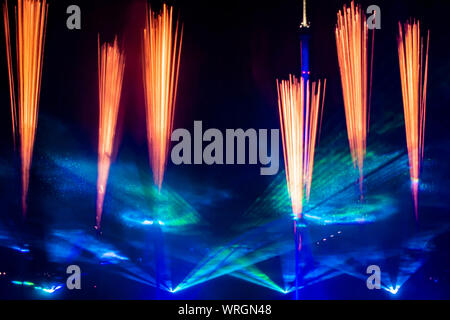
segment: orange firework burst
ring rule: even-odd
[[[116,127],[120,101],[125,64],[124,53],[120,50],[116,36],[112,45],[104,43],[100,48],[100,40],[98,37],[98,66],[99,88],[99,131],[98,154],[98,169],[97,192],[97,205],[96,228],[100,228],[102,212],[109,170],[111,162],[111,157],[113,150]]]
[[[161,189],[167,160],[170,137],[172,130],[177,88],[182,37],[182,28],[180,33],[177,20],[175,28],[173,26],[173,8],[163,5],[163,9],[161,13],[154,13],[149,8],[146,23],[146,28],[144,29],[143,46],[143,69],[145,96],[146,112],[147,133],[149,152],[153,174],[154,183]]]
[[[12,125],[13,137],[14,149],[16,149],[17,120],[15,91],[12,60],[11,46],[10,33],[9,20],[9,16],[7,2],[5,1],[3,5],[4,26],[5,30],[5,35],[7,55],[7,59],[9,78],[10,95],[11,111]]]
[[[336,42],[341,78],[348,137],[352,159],[354,166],[358,166],[360,178],[360,189],[362,195],[363,169],[363,164],[366,151],[366,143],[368,120],[367,106],[368,102],[367,60],[368,52],[367,48],[368,38],[368,28],[365,15],[359,5],[355,6],[353,0],[350,7],[344,6],[343,10],[338,12],[337,17],[337,23],[335,31]]]
[[[298,79],[294,76],[290,75],[289,80],[277,81],[278,101],[281,128],[288,189],[291,199],[293,213],[297,218],[301,218],[304,187],[306,190],[306,198],[309,199],[312,179],[315,147],[317,134],[317,127],[319,115],[321,98],[323,103],[325,92],[325,80],[323,92],[321,88],[321,82],[313,82],[310,89],[310,83],[302,77]]]
[[[411,182],[411,187],[414,200],[416,220],[418,217],[418,194],[419,178],[421,163],[423,159],[426,104],[427,84],[428,62],[429,32],[428,30],[426,52],[424,57],[424,42],[420,32],[420,23],[415,21],[409,21],[402,26],[399,22],[398,51],[401,78],[405,123]]]
[[[45,0],[18,0],[18,4],[16,8],[16,43],[17,65],[18,89],[18,122],[16,119],[16,108],[11,49],[8,9],[5,2],[4,6],[5,30],[7,55],[10,83],[13,130],[15,136],[16,127],[17,123],[20,139],[21,166],[22,182],[22,208],[24,216],[26,212],[26,201],[28,192],[30,171],[37,125],[42,72],[43,56],[45,38],[45,34],[48,6]]]

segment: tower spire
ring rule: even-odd
[[[307,0],[303,0],[303,19],[300,25],[300,28],[309,28],[310,26],[310,25],[307,19],[306,1]]]

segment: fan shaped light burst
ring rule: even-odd
[[[26,202],[29,186],[29,179],[37,125],[42,73],[43,58],[48,7],[46,0],[18,0],[16,8],[16,46],[17,68],[18,98],[18,112],[16,111],[15,92],[13,74],[9,20],[7,4],[5,3],[3,8],[4,10],[6,45],[10,87],[13,130],[14,137],[17,131],[15,127],[17,123],[20,139],[21,168],[22,182],[22,212],[25,217],[27,207]],[[15,118],[18,113],[18,119]]]
[[[278,101],[281,128],[288,189],[291,199],[293,213],[297,218],[301,218],[304,187],[307,200],[310,194],[313,170],[315,148],[317,133],[317,128],[321,99],[323,104],[326,80],[322,89],[321,81],[311,83],[302,77],[298,79],[294,76],[290,75],[288,80],[277,81]]]
[[[350,7],[344,6],[343,10],[338,12],[337,17],[337,24],[335,30],[336,43],[338,56],[345,110],[346,122],[349,143],[354,166],[359,168],[360,184],[360,190],[362,196],[363,170],[363,166],[366,149],[366,142],[368,122],[367,103],[368,105],[368,72],[367,74],[368,54],[368,28],[365,15],[359,5],[355,5],[353,0]]]
[[[120,102],[125,64],[125,59],[123,51],[119,48],[117,36],[112,44],[105,43],[100,48],[100,38],[98,38],[98,66],[99,88],[99,129],[98,152],[98,169],[97,192],[97,204],[96,229],[100,228],[104,200],[114,144],[114,140]]]
[[[429,32],[428,30],[426,51],[424,56],[424,41],[420,31],[420,23],[417,21],[409,21],[403,25],[399,22],[399,34],[397,40],[402,90],[406,135],[410,169],[411,187],[414,200],[415,212],[416,219],[418,219],[418,198],[419,178],[421,163],[423,159],[426,106],[427,84],[428,64]]]
[[[10,35],[9,18],[9,14],[8,10],[7,1],[5,1],[3,5],[3,14],[4,20],[5,36],[7,56],[7,60],[9,79],[10,96],[11,112],[12,125],[13,139],[14,149],[16,149],[17,122],[16,102],[15,91],[13,66],[12,61],[11,44]]]
[[[173,19],[173,7],[167,7],[164,3],[162,12],[156,13],[149,9],[146,21],[146,28],[144,29],[143,46],[143,68],[146,114],[147,134],[150,160],[153,173],[154,184],[161,190],[168,155],[170,136],[172,131],[178,79],[183,30],[179,31],[178,19],[174,28]]]

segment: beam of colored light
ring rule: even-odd
[[[18,246],[11,246],[10,248],[21,253],[29,253],[30,251],[30,249],[26,248],[22,248]]]
[[[306,189],[306,198],[309,199],[313,170],[314,157],[320,101],[321,101],[321,82],[313,82],[310,87],[310,82],[301,77],[299,80],[294,76],[290,75],[289,80],[277,81],[278,97],[278,102],[281,128],[288,189],[291,198],[292,210],[294,214],[297,218],[301,218],[304,189]]]
[[[56,286],[54,285],[51,287],[46,288],[41,286],[35,285],[35,283],[28,281],[17,281],[15,280],[10,282],[13,283],[11,284],[23,286],[32,287],[37,290],[39,290],[45,293],[53,293],[58,290],[62,288],[62,285],[58,285]]]
[[[145,228],[149,226],[142,223],[146,220],[153,221],[156,225],[160,219],[164,224],[164,232],[174,232],[178,234],[189,231],[194,225],[205,225],[198,212],[189,202],[195,202],[197,198],[189,194],[180,194],[168,186],[160,191],[152,182],[151,173],[144,170],[132,162],[122,161],[108,177],[108,199],[110,204],[108,214],[119,218],[128,227]],[[80,158],[73,157],[69,159],[50,152],[48,155],[57,176],[66,178],[54,180],[59,182],[52,185],[61,195],[68,192],[82,196],[89,193],[92,186],[96,187],[97,179],[97,162]],[[65,209],[67,214],[78,210],[75,208],[69,207]],[[149,203],[159,203],[153,207],[149,210]],[[41,172],[46,178],[49,172]],[[72,183],[63,183],[69,179]],[[216,199],[213,193],[210,198]],[[52,173],[49,177],[55,177]],[[144,171],[144,178],[141,177]]]
[[[236,278],[244,280],[254,284],[274,290],[283,293],[287,292],[279,286],[266,274],[255,265],[250,265],[250,266],[243,268],[232,273],[229,274]]]
[[[29,186],[29,179],[37,125],[42,73],[43,58],[48,7],[46,0],[19,0],[16,9],[16,43],[17,65],[18,89],[18,125],[20,140],[21,168],[22,182],[22,212],[25,217],[26,211],[26,202]],[[7,7],[5,3],[4,8],[6,42],[8,61],[8,65],[10,80],[10,85],[13,122],[14,127],[15,105],[15,98],[14,85],[11,56],[11,45],[9,27],[9,18],[7,12]]]
[[[198,270],[200,274],[195,273],[191,274],[180,283],[172,292],[183,290],[193,287],[211,280],[216,279],[225,275],[229,275],[273,290],[284,293],[282,289],[266,276],[264,273],[260,274],[256,274],[252,269],[252,264],[257,263],[244,259],[239,259],[225,266],[217,266],[213,269],[204,269]],[[243,270],[248,267],[251,270]]]
[[[381,220],[397,212],[396,197],[386,191],[386,185],[395,186],[395,190],[400,191],[402,187],[402,171],[408,167],[408,159],[406,150],[389,151],[389,145],[385,141],[374,143],[367,153],[365,161],[366,179],[374,191],[363,205],[352,201],[354,194],[354,181],[351,177],[353,170],[350,157],[344,150],[347,133],[339,128],[334,128],[334,133],[327,136],[323,143],[324,148],[317,149],[315,157],[314,180],[312,187],[310,201],[303,206],[303,217],[310,223],[316,224],[357,223],[363,219],[368,222]],[[241,225],[240,230],[278,219],[292,210],[291,202],[286,185],[285,173],[281,171],[269,186],[243,214],[251,223]],[[392,114],[395,120],[391,120],[391,115],[384,114],[378,121],[373,123],[372,130],[377,135],[390,135],[395,134],[395,128],[403,124],[403,114]],[[335,172],[331,177],[329,172]]]
[[[398,291],[400,288],[400,286],[395,286],[395,288],[392,286],[388,287],[386,287],[385,290],[395,295],[396,295]]]
[[[172,293],[174,293],[180,290],[180,287],[176,287],[175,289],[170,289],[168,290]]]
[[[427,37],[427,45],[425,55],[424,54],[424,41],[420,31],[420,23],[415,21],[409,21],[403,25],[399,22],[399,34],[397,39],[399,60],[402,89],[407,146],[409,158],[411,184],[411,188],[414,200],[415,215],[418,220],[418,198],[419,178],[421,163],[423,159],[425,122],[427,85],[428,61],[429,35],[429,30]]]
[[[11,282],[11,283],[17,285],[30,286],[34,286],[34,283],[29,281],[18,281],[14,280],[12,281]]]
[[[260,228],[254,229],[235,239],[227,245],[218,247],[209,253],[203,259],[196,261],[197,265],[185,278],[182,282],[178,284],[178,288],[183,289],[229,274],[279,255],[288,251],[291,249],[289,237],[285,236],[286,233],[280,232],[278,228],[275,228],[273,223]]]
[[[158,13],[148,10],[143,40],[143,68],[148,146],[154,182],[160,190],[162,185],[168,154],[170,137],[172,130],[178,80],[180,56],[183,30],[179,31],[179,24],[177,19],[175,29],[173,25],[173,8],[169,7],[164,4],[162,12]]]
[[[43,292],[52,294],[53,293],[58,290],[62,288],[62,286],[60,285],[56,286],[53,286],[48,288],[36,287],[35,288],[35,289],[40,290]]]
[[[12,59],[11,46],[10,33],[9,20],[9,16],[7,2],[6,0],[3,5],[4,26],[5,30],[5,35],[7,55],[7,59],[9,79],[10,96],[11,110],[12,126],[13,136],[14,149],[16,149],[17,120],[16,99],[15,94],[15,90],[13,70]]]
[[[103,44],[100,48],[100,40],[98,37],[98,66],[99,88],[99,131],[98,154],[98,177],[97,184],[96,229],[100,228],[104,199],[113,150],[116,127],[120,101],[125,63],[124,52],[119,48],[117,36],[112,44]]]
[[[336,43],[341,79],[348,138],[354,167],[358,166],[361,197],[362,195],[363,173],[363,166],[366,153],[366,143],[368,120],[367,106],[368,102],[368,74],[367,70],[368,62],[368,28],[365,15],[360,5],[355,5],[353,0],[350,7],[344,6],[343,10],[338,12],[337,17],[337,24],[335,30]]]

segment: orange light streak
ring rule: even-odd
[[[117,36],[112,44],[103,44],[100,48],[100,38],[98,38],[98,63],[99,97],[99,129],[98,152],[98,169],[97,192],[97,204],[96,229],[100,228],[104,200],[114,144],[114,140],[120,102],[125,64],[125,59],[123,51],[119,48]]]
[[[25,217],[27,207],[26,202],[29,186],[29,179],[37,125],[42,73],[43,57],[48,6],[45,0],[18,0],[18,4],[16,8],[16,46],[18,89],[18,128],[20,139],[21,169],[22,181],[22,212]],[[6,2],[4,6],[5,30],[9,75],[10,79],[11,105],[13,121],[13,131],[15,131],[14,124],[14,118],[17,114],[16,109],[10,37],[9,20]]]
[[[359,169],[360,181],[360,189],[362,197],[363,169],[363,165],[366,152],[366,143],[368,120],[367,103],[368,105],[368,85],[367,81],[368,75],[367,71],[368,53],[368,28],[365,15],[359,5],[355,5],[352,0],[350,7],[344,6],[343,10],[338,12],[335,33],[342,87],[348,137],[351,154],[354,167]]]
[[[420,30],[420,23],[415,21],[409,21],[402,26],[399,22],[399,34],[397,39],[403,101],[408,154],[409,160],[411,184],[411,188],[414,200],[415,212],[416,219],[418,219],[418,193],[421,162],[423,160],[426,104],[427,87],[429,36],[429,30],[427,37],[427,43],[425,57],[424,54],[424,42]]]
[[[13,70],[11,48],[10,32],[9,21],[9,14],[8,10],[7,1],[5,1],[3,5],[4,26],[5,30],[5,35],[7,55],[7,59],[9,79],[10,96],[12,125],[13,137],[14,151],[16,148],[17,123],[17,116],[16,103],[15,90]]]
[[[313,171],[314,158],[321,98],[323,103],[325,92],[325,83],[322,94],[321,81],[312,83],[311,87],[309,82],[302,77],[298,79],[294,76],[290,75],[288,80],[277,81],[278,99],[278,103],[283,146],[283,152],[285,161],[287,185],[291,200],[293,213],[297,218],[301,218],[303,205],[304,187],[306,199],[309,200]]]
[[[150,160],[153,173],[154,184],[161,190],[168,155],[170,136],[172,132],[178,79],[183,30],[179,31],[178,18],[174,29],[173,24],[173,7],[167,7],[164,3],[162,12],[158,13],[153,12],[149,8],[146,23],[146,28],[144,29],[143,48],[143,68],[146,114],[147,134]]]

